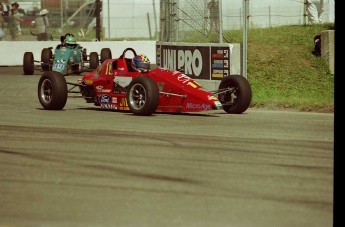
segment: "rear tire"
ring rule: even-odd
[[[151,78],[139,76],[132,80],[128,87],[127,94],[127,100],[129,108],[131,112],[137,115],[152,115],[156,110],[158,106],[159,100],[159,90],[157,85]]]
[[[251,87],[247,79],[240,75],[231,75],[223,78],[219,86],[219,89],[229,88],[232,90],[225,93],[219,94],[218,97],[219,101],[222,103],[224,111],[231,114],[240,114],[247,110],[251,102],[252,96],[252,92]]]
[[[97,68],[99,64],[99,60],[98,53],[96,52],[91,52],[89,58],[89,65],[90,69],[95,69]]]
[[[85,47],[82,51],[82,58],[84,62],[87,61],[87,52]]]
[[[71,69],[72,73],[79,74],[81,73],[81,68],[80,64],[73,64],[72,66],[71,64]]]
[[[43,108],[47,110],[59,110],[63,109],[67,101],[67,93],[68,95],[67,84],[65,78],[61,73],[53,71],[47,71],[43,73],[43,74],[40,78],[38,85],[38,98]]]
[[[101,58],[100,60],[102,64],[106,59],[112,59],[112,54],[110,48],[103,48],[102,47],[101,52],[100,56],[101,54]]]
[[[51,71],[52,66],[51,63],[52,56],[52,52],[50,48],[44,48],[43,50],[42,48],[41,55],[41,67],[43,71]]]
[[[33,53],[31,52],[25,52],[23,58],[23,70],[25,75],[33,75],[34,73],[34,60]]]

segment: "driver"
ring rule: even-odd
[[[64,42],[66,46],[74,48],[77,44],[76,41],[76,37],[75,39],[74,35],[70,34],[67,34],[65,37]]]
[[[60,37],[60,40],[61,44],[57,45],[57,49],[60,49],[62,47],[68,47],[75,48],[77,46],[76,39],[73,34],[69,33],[67,33],[67,34]]]
[[[132,67],[135,71],[142,72],[148,72],[150,69],[150,61],[148,57],[146,55],[140,54],[141,55],[136,55],[132,60]]]

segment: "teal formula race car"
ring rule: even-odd
[[[102,48],[100,55],[96,52],[92,52],[87,56],[86,49],[81,46],[77,43],[75,38],[72,34],[68,33],[61,37],[61,43],[57,45],[53,55],[53,47],[46,48],[42,49],[41,54],[41,61],[35,60],[32,52],[25,52],[23,59],[23,70],[25,75],[33,75],[36,68],[37,70],[44,71],[55,71],[60,73],[64,75],[75,74],[79,74],[83,72],[88,72],[91,70],[96,69],[98,65],[107,59],[112,59],[112,54],[109,48]]]

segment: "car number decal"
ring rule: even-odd
[[[53,66],[53,70],[57,69],[58,70],[63,70],[65,66],[64,65],[64,64],[55,63]]]

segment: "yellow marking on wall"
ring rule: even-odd
[[[224,77],[224,75],[219,73],[215,74],[217,73],[211,75],[213,76],[211,77],[222,78]]]

